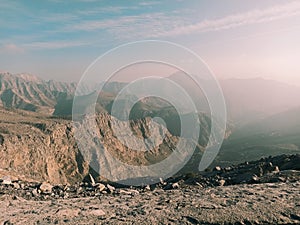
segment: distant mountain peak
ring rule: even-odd
[[[39,82],[43,81],[42,79],[34,75],[26,73],[21,73],[19,74],[13,75],[20,78],[26,81],[33,82]]]
[[[0,75],[2,79],[6,77],[10,79],[20,78],[21,79],[28,82],[34,82],[38,83],[43,81],[44,80],[34,75],[27,73],[12,74],[12,73],[4,71],[0,71]]]

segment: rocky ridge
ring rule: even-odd
[[[90,151],[84,157],[79,150],[74,135],[74,129],[72,121],[55,118],[45,117],[35,113],[0,110],[0,114],[1,118],[0,123],[0,168],[9,170],[21,174],[25,174],[29,178],[59,184],[71,184],[80,181],[90,173],[97,178],[97,172],[88,166],[95,158]],[[165,128],[158,124],[150,123],[150,118],[141,119],[131,122],[131,127],[134,134],[139,138],[144,138],[151,134],[159,140],[153,140],[159,144],[151,151],[134,151],[122,144],[111,129],[112,117],[108,114],[102,113],[97,115],[96,123],[99,128],[98,137],[105,147],[114,157],[133,165],[147,165],[161,160],[168,156],[174,149],[178,141],[178,137],[171,135]],[[116,126],[123,127],[125,122],[116,120]],[[161,130],[165,130],[165,135],[162,136]],[[136,142],[132,142],[130,146],[135,146]],[[126,140],[130,140],[130,138],[125,136]],[[200,145],[197,151],[201,151]],[[151,126],[151,133],[148,127]],[[188,141],[183,142],[188,145]],[[146,149],[146,145],[144,142],[144,148]],[[143,146],[136,146],[142,148]]]

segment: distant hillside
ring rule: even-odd
[[[240,124],[243,124],[271,116],[300,106],[300,87],[294,86],[276,81],[268,80],[259,78],[255,79],[233,79],[220,81],[223,89],[226,100],[228,111],[228,113],[232,119]]]
[[[276,81],[259,78],[254,79],[236,79],[220,80],[219,82],[225,98],[227,108],[228,118],[237,125],[245,124],[271,116],[300,106],[300,87],[294,86]],[[204,94],[198,86],[193,80],[183,73],[176,73],[168,77],[186,89],[186,90],[197,104],[202,111],[209,111],[209,106],[205,99]],[[201,85],[209,88],[209,82],[203,78],[201,81]]]
[[[6,108],[20,109],[42,113],[51,115],[54,111],[55,106],[62,95],[66,96],[72,96],[76,89],[76,83],[68,83],[52,81],[45,81],[36,77],[26,74],[13,75],[9,73],[0,73],[0,105]]]
[[[217,161],[221,161],[225,164],[229,164],[233,162],[238,163],[247,160],[254,160],[260,157],[266,157],[270,155],[276,155],[284,153],[287,154],[291,154],[300,153],[300,107],[295,108],[254,122],[241,127],[234,130],[230,137],[225,141],[217,158]]]

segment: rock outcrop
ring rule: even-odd
[[[72,121],[46,117],[36,114],[24,112],[16,112],[4,110],[0,110],[0,168],[14,171],[18,173],[27,175],[29,178],[42,181],[48,181],[55,184],[75,183],[84,179],[90,173],[97,178],[97,171],[89,166],[93,161],[98,159],[93,152],[89,152],[83,155],[78,149],[77,142],[74,137],[74,129]],[[141,144],[136,143],[128,136],[123,136],[124,140],[130,141],[129,146],[133,146],[143,151],[132,150],[121,142],[112,130],[111,125],[114,122],[121,130],[125,122],[114,119],[107,113],[101,113],[96,116],[96,123],[98,127],[98,138],[108,152],[114,157],[123,162],[133,165],[146,165],[153,164],[164,159],[174,150],[179,139],[168,132],[163,126],[151,122],[150,118],[141,119],[131,122],[131,128],[135,136],[141,140],[152,133],[155,138],[153,141],[155,147],[148,152],[147,147],[148,143],[142,140]],[[184,143],[188,147],[190,142],[184,139]],[[200,145],[196,150],[200,152]],[[88,126],[82,129],[89,129]],[[151,127],[151,132],[148,128]]]

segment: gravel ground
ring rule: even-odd
[[[300,224],[300,181],[295,182],[254,184],[246,184],[218,187],[204,188],[193,185],[180,187],[172,190],[165,190],[158,188],[152,191],[143,190],[139,192],[129,189],[124,189],[120,192],[111,194],[107,193],[105,194],[101,193],[97,196],[62,199],[40,200],[25,200],[24,198],[9,194],[0,194],[0,224],[119,224]]]

